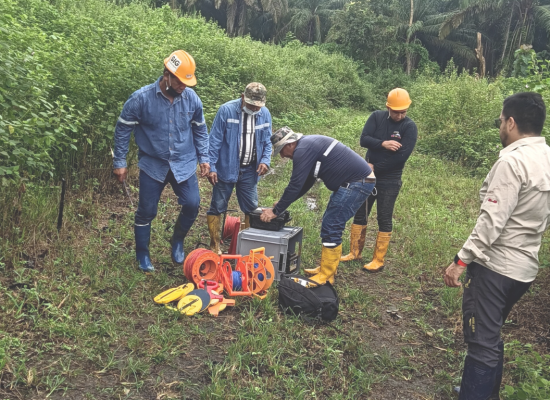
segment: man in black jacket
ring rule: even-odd
[[[323,181],[326,187],[333,192],[324,214],[321,228],[322,250],[321,262],[317,273],[310,279],[322,285],[327,281],[333,283],[337,267],[340,261],[342,249],[342,233],[348,220],[353,216],[369,196],[373,190],[376,180],[368,163],[352,150],[335,139],[319,135],[304,136],[299,133],[295,133],[287,126],[276,131],[271,137],[274,155],[280,153],[281,157],[293,159],[293,167],[291,179],[281,198],[272,209],[264,209],[261,218],[263,222],[268,222],[284,211],[295,201],[304,195],[318,179]]]
[[[360,141],[361,146],[368,148],[366,159],[376,175],[377,180],[375,189],[364,204],[360,207],[355,215],[350,238],[350,253],[342,257],[340,261],[348,261],[360,258],[364,246],[367,223],[367,218],[376,200],[377,202],[378,233],[372,262],[364,266],[363,270],[367,272],[380,272],[384,267],[384,262],[392,232],[392,217],[395,203],[402,185],[401,177],[406,162],[414,149],[417,139],[417,126],[406,114],[411,102],[408,92],[400,88],[395,88],[389,93],[386,105],[388,110],[372,112],[364,127]]]

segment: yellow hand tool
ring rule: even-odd
[[[159,304],[165,304],[169,303],[173,301],[179,300],[184,297],[192,291],[194,290],[194,286],[191,282],[178,287],[166,290],[155,297],[154,301]]]
[[[192,295],[188,295],[181,299],[178,303],[178,309],[181,313],[186,315],[191,316],[201,311],[203,307],[202,301],[199,296]]]

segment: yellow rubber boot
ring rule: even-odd
[[[367,226],[352,224],[350,232],[350,253],[346,255],[341,257],[340,261],[342,262],[355,260],[360,258],[364,247],[366,234],[366,230]]]
[[[309,269],[304,269],[305,274],[309,276],[312,276],[318,274],[320,271],[320,267],[315,267],[317,268]],[[339,273],[336,271],[335,275],[337,275]]]
[[[304,269],[304,272],[305,274],[310,276],[318,274],[320,271],[320,267],[315,267],[317,268],[309,269]]]
[[[332,285],[334,282],[334,277],[336,273],[337,268],[339,264],[342,251],[342,246],[341,244],[333,248],[322,246],[322,253],[320,265],[320,272],[310,278],[311,280],[316,282],[320,284],[325,284],[328,280]]]
[[[248,214],[246,215],[245,216],[244,225],[244,229],[246,229],[250,227],[250,218]]]
[[[378,232],[374,253],[372,262],[364,266],[363,270],[367,272],[373,273],[382,271],[384,267],[384,259],[386,255],[391,237],[392,232]]]
[[[221,215],[207,215],[207,221],[210,237],[210,250],[214,251],[217,254],[221,254],[220,245],[221,223]]]

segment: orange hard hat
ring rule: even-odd
[[[195,73],[196,66],[195,61],[191,55],[186,52],[182,50],[177,50],[164,60],[165,67],[183,83],[188,86],[195,86],[197,82],[196,80]]]
[[[388,94],[386,106],[393,110],[398,111],[404,110],[408,109],[412,102],[409,96],[409,93],[404,89],[400,88],[396,88],[392,90]]]

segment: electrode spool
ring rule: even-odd
[[[183,270],[184,274],[188,280],[198,285],[201,280],[218,280],[218,266],[220,259],[218,255],[212,251],[207,249],[196,249],[188,255],[183,265]]]
[[[228,254],[235,255],[236,253],[236,249],[238,237],[238,234],[240,230],[241,224],[240,218],[236,217],[226,216],[224,228],[222,235],[223,240],[231,238],[230,246],[228,250]]]
[[[273,265],[270,258],[261,253],[255,253],[253,257],[255,265],[252,272],[249,266],[249,282],[252,282],[253,286],[251,290],[255,295],[263,291],[267,291],[272,284],[275,278],[275,273]],[[242,262],[250,266],[252,262],[252,257],[249,255],[242,257]]]

